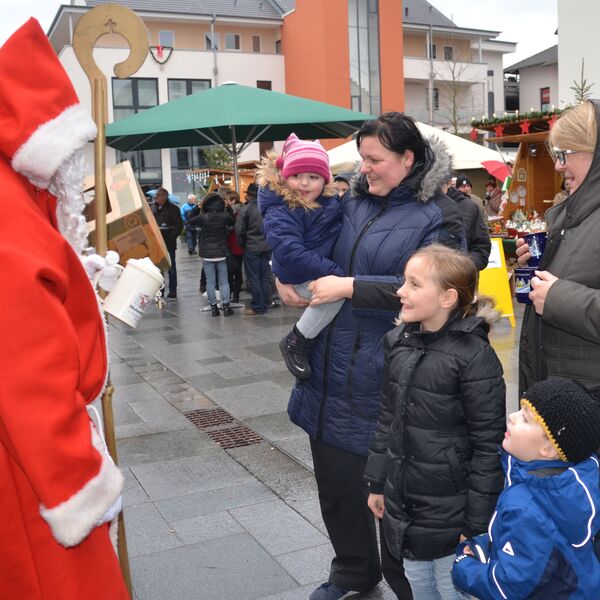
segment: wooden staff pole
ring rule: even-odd
[[[143,63],[148,53],[148,40],[146,28],[141,20],[134,12],[120,5],[114,4],[106,4],[92,9],[80,19],[74,33],[73,45],[75,53],[90,82],[92,94],[92,112],[98,131],[94,146],[96,252],[103,257],[107,251],[107,230],[106,223],[107,197],[105,175],[105,153],[106,145],[105,126],[107,122],[107,99],[105,74],[97,67],[93,57],[93,49],[98,39],[103,35],[109,33],[120,33],[128,42],[131,49],[129,57],[123,62],[115,66],[114,71],[118,78],[126,78],[136,72]],[[109,377],[106,389],[102,397],[102,413],[107,446],[116,465],[118,461],[112,401],[114,389]],[[130,594],[132,590],[124,519],[122,511],[118,518],[119,533],[118,540],[118,554],[123,576]]]
[[[106,176],[105,165],[105,145],[106,139],[104,126],[106,122],[106,87],[104,78],[94,78],[92,83],[93,95],[93,115],[98,131],[94,146],[95,201],[95,229],[96,251],[98,255],[105,256],[108,249],[106,220],[107,206]]]

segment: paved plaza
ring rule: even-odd
[[[313,589],[327,578],[332,551],[321,519],[307,435],[288,420],[286,408],[293,381],[279,353],[278,342],[296,320],[299,311],[284,307],[272,309],[265,316],[245,317],[238,308],[232,318],[215,318],[201,309],[208,303],[198,292],[201,261],[181,249],[178,254],[179,296],[160,310],[152,305],[136,331],[110,319],[111,376],[116,389],[113,399],[120,466],[125,473],[124,510],[134,593],[136,600],[306,600]],[[505,368],[508,408],[516,407],[518,319],[517,330],[511,329],[507,319],[502,319],[493,332],[493,344]],[[368,600],[395,598],[384,583],[362,598]]]

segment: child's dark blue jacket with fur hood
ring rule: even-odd
[[[258,175],[259,190],[258,197],[259,208],[263,218],[263,230],[273,252],[272,271],[283,284],[298,284],[329,275],[344,276],[343,270],[330,259],[341,227],[342,212],[336,188],[332,184],[327,184],[317,202],[308,206],[300,195],[291,191],[275,165],[277,156],[276,152],[269,152],[263,159]]]

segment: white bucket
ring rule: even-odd
[[[164,284],[164,279],[160,271],[148,257],[141,259],[129,259],[125,268],[114,287],[104,301],[103,307],[106,312],[134,328],[136,328],[148,305],[153,303],[156,293]]]

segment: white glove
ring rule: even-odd
[[[107,251],[105,259],[105,265],[99,278],[98,285],[107,292],[111,291],[115,285],[123,270],[123,267],[119,263],[120,256],[115,251]]]
[[[97,254],[93,254],[81,257],[82,262],[87,273],[93,283],[108,292],[113,289],[120,275],[123,270],[122,266],[118,264],[120,258],[117,252],[108,250],[105,258]]]
[[[80,256],[81,261],[91,281],[99,270],[100,271],[104,268],[105,264],[105,259],[99,255],[94,253],[94,254]]]

